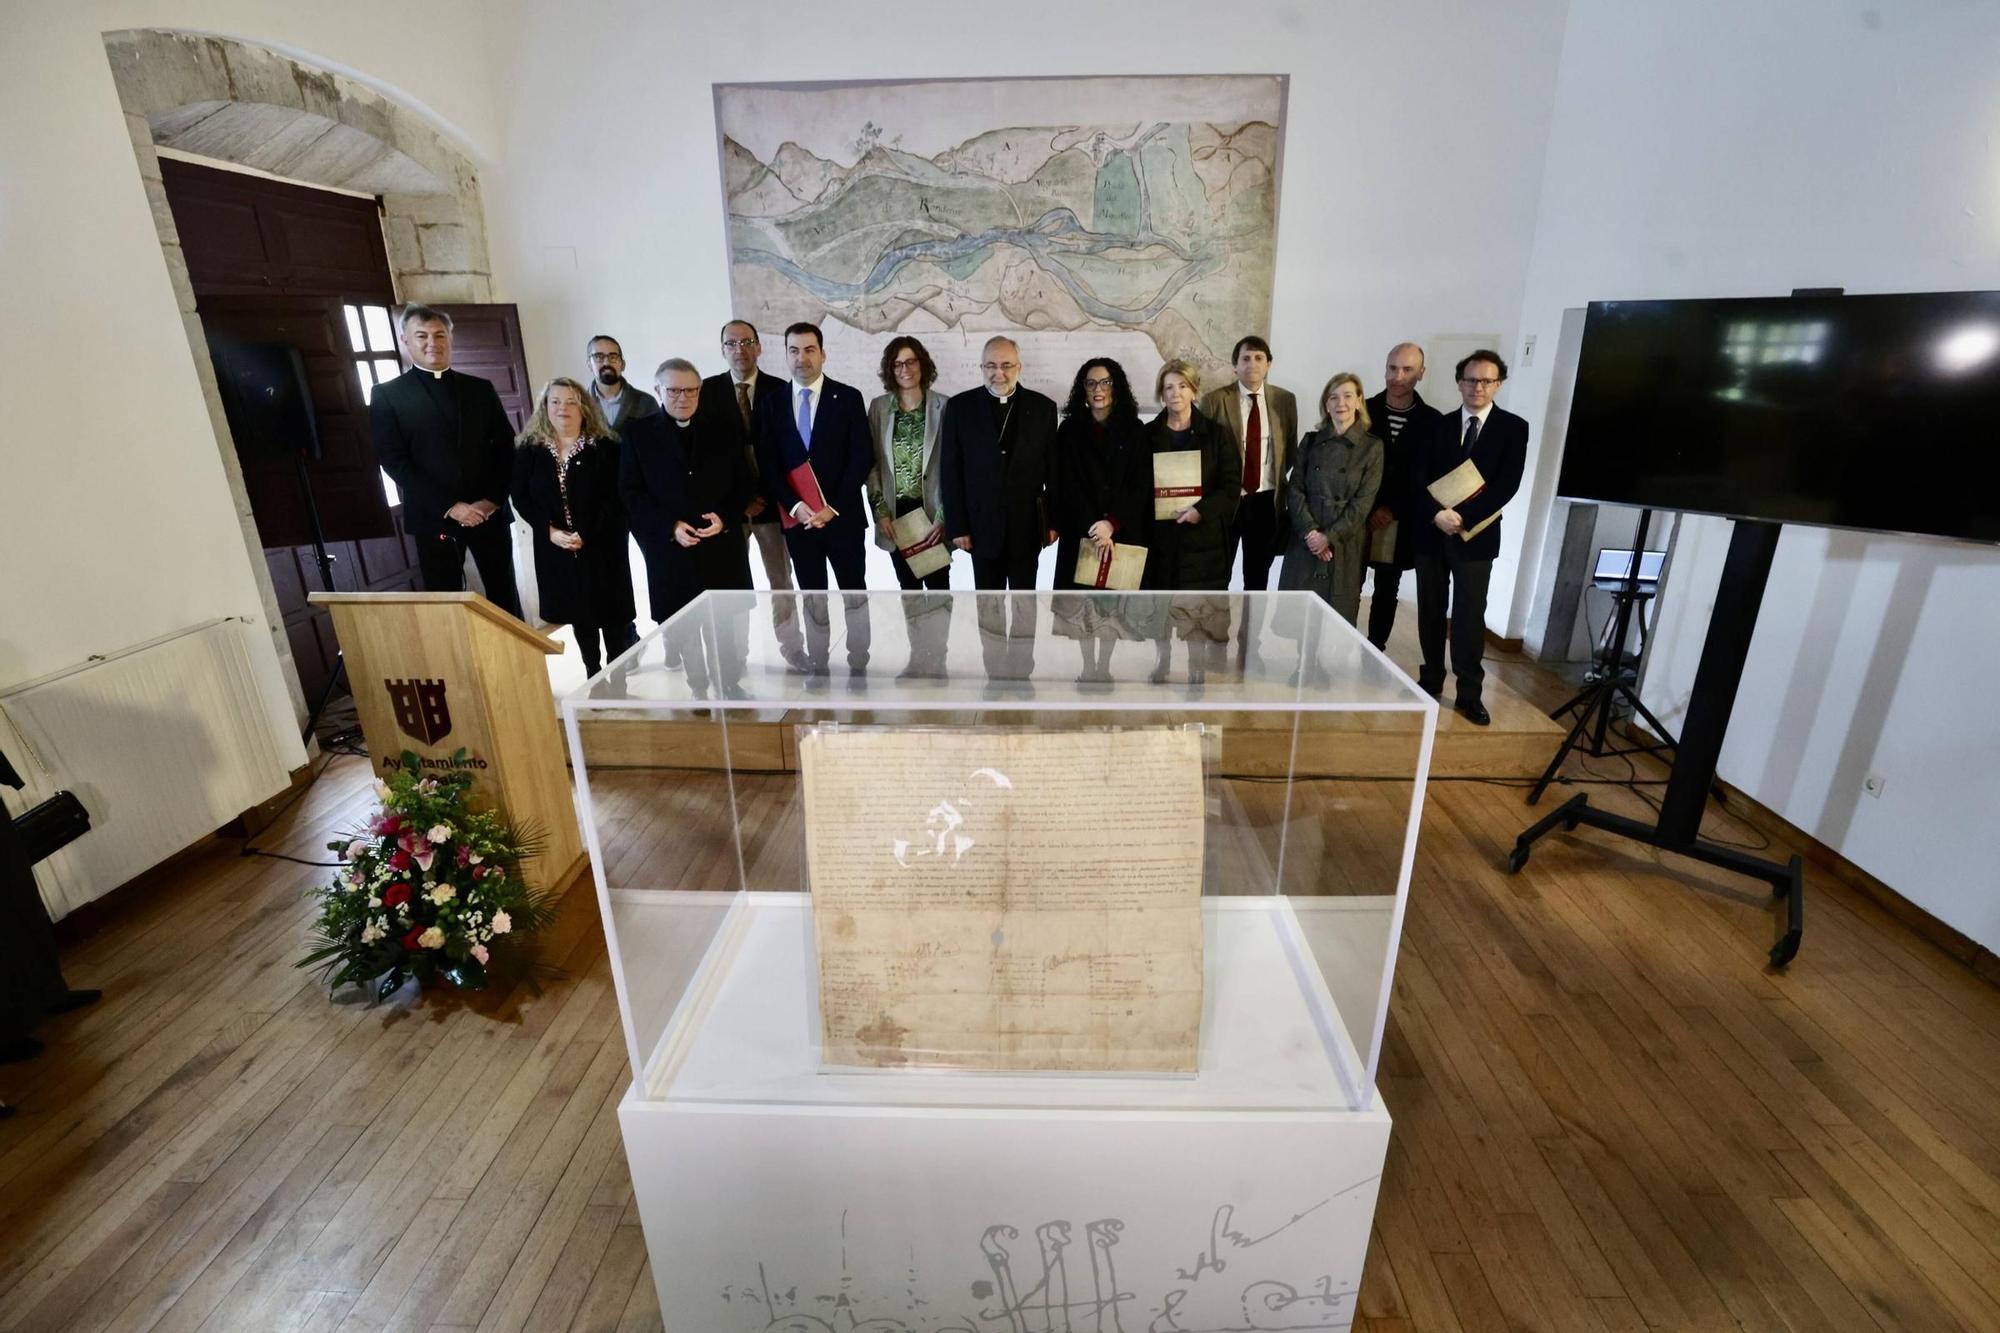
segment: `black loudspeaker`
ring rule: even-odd
[[[300,455],[315,459],[322,457],[311,393],[300,350],[284,344],[244,342],[225,336],[210,336],[210,347],[228,423],[239,455],[245,462],[285,460]]]

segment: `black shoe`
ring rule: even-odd
[[[1482,727],[1490,724],[1490,715],[1482,703],[1476,700],[1467,701],[1461,700],[1455,705],[1456,711],[1473,724]]]
[[[95,1003],[102,997],[101,989],[69,989],[44,1005],[46,1014],[55,1015],[68,1013]]]
[[[43,1051],[44,1043],[34,1037],[28,1036],[0,1044],[0,1064],[16,1063],[32,1059]]]

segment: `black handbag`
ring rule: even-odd
[[[13,823],[29,865],[38,863],[88,832],[91,826],[88,812],[74,793],[64,790],[13,818]]]

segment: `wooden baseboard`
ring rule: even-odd
[[[310,753],[307,764],[291,771],[287,786],[269,798],[245,811],[235,819],[224,825],[220,831],[225,835],[252,839],[269,827],[290,802],[314,780],[316,768]]]
[[[1503,651],[1517,654],[1524,652],[1524,639],[1517,637],[1505,637],[1496,633],[1489,626],[1485,631],[1485,638],[1488,645]]]
[[[2000,987],[2000,956],[1929,912],[1739,788],[1718,778],[1724,808],[1768,837],[1798,853],[1809,868],[1833,878],[1867,898],[1920,937],[1942,950],[1987,982]],[[1648,728],[1627,721],[1622,728],[1639,743],[1660,743]],[[1810,934],[1811,908],[1808,892],[1807,929]]]

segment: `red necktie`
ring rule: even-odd
[[[1245,444],[1244,489],[1246,493],[1255,493],[1261,489],[1261,445],[1262,427],[1260,403],[1262,394],[1252,393],[1250,397],[1250,405]]]

